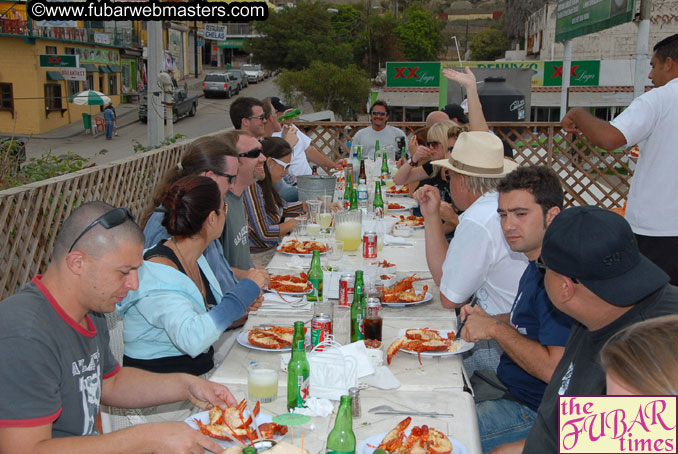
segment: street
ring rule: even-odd
[[[137,105],[121,105],[116,108],[119,119],[119,135],[108,142],[103,133],[93,137],[71,126],[62,128],[65,132],[59,136],[59,131],[51,131],[43,138],[34,136],[26,140],[27,158],[38,157],[49,150],[56,155],[65,154],[69,151],[90,159],[92,163],[102,164],[128,157],[134,154],[135,140],[145,146],[148,142],[147,135],[147,125],[138,121]],[[174,134],[183,134],[185,138],[194,138],[223,129],[233,127],[228,113],[232,101],[239,96],[249,96],[261,99],[271,96],[279,96],[278,89],[271,78],[256,84],[251,84],[231,99],[221,98],[208,98],[200,97],[196,117],[183,117],[174,124]],[[202,95],[201,81],[189,87],[189,92]],[[75,131],[77,135],[66,137]]]

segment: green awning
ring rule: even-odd
[[[99,71],[96,65],[93,64],[89,64],[85,63],[80,66],[85,68],[87,73],[92,73],[97,72]]]
[[[231,48],[238,49],[243,47],[244,42],[244,38],[231,38],[233,39],[229,39],[222,41],[218,41],[217,43],[217,47],[220,48]]]
[[[99,65],[98,68],[100,73],[109,73],[111,72],[108,67],[107,65]]]
[[[111,73],[121,73],[121,66],[117,65],[108,65],[108,68]]]
[[[58,81],[65,80],[63,76],[60,72],[56,71],[47,71],[46,76],[47,76],[47,80],[52,81]]]

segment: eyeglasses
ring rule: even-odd
[[[535,261],[536,266],[540,272],[544,275],[545,275],[547,269],[549,269],[547,265],[545,263],[542,256],[541,256]],[[578,284],[581,282],[576,278],[567,276],[572,280],[573,284]]]
[[[102,215],[96,219],[90,224],[78,235],[69,248],[68,253],[72,251],[76,243],[89,231],[94,227],[99,224],[108,230],[122,224],[129,219],[135,222],[130,212],[127,208],[115,208]]]
[[[440,145],[440,143],[436,141],[432,141],[427,143],[427,146],[430,148],[436,147]]]
[[[233,175],[229,174],[216,170],[212,170],[213,173],[219,176],[220,176],[224,177],[228,179],[229,184],[232,184],[237,175]]]
[[[291,161],[290,163],[286,163],[278,159],[271,157],[272,160],[283,168],[284,172],[285,170],[286,172],[291,164]]]
[[[239,157],[244,158],[252,158],[250,159],[258,158],[261,153],[262,153],[262,149],[260,148],[256,148],[247,152],[241,153],[240,152]]]
[[[262,114],[258,116],[250,116],[246,118],[251,120],[254,119],[258,119],[262,121],[266,121],[267,116],[264,114]]]
[[[376,116],[383,117],[388,115],[388,113],[386,112],[377,111],[373,111],[372,113],[371,111],[371,115]]]

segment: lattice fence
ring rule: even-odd
[[[155,187],[162,179],[166,171],[176,164],[189,142],[187,141],[106,165],[90,168],[79,172],[0,192],[0,242],[3,246],[0,255],[3,272],[0,276],[0,300],[12,294],[38,273],[43,272],[48,264],[57,231],[75,207],[87,201],[102,200],[116,206],[128,206],[137,220],[147,207]],[[544,164],[551,167],[560,175],[565,189],[567,206],[589,204],[608,208],[621,206],[628,192],[628,181],[635,164],[623,153],[602,153],[594,149],[586,142],[562,134],[557,124],[542,123],[502,124],[490,125],[514,148],[516,160],[521,163]],[[299,123],[300,129],[312,137],[314,146],[334,158],[347,154],[346,143],[358,129],[368,125],[364,123],[318,123]],[[394,123],[409,133],[422,125],[412,123]]]

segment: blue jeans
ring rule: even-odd
[[[487,453],[502,444],[513,442],[526,438],[536,418],[536,411],[518,402],[505,399],[483,401],[476,404],[476,408],[483,453]]]

